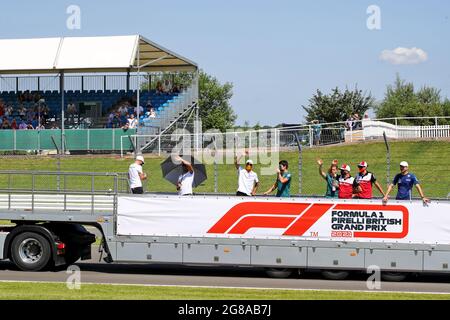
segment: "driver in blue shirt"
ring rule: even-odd
[[[384,203],[387,203],[389,194],[395,185],[398,185],[398,192],[395,200],[412,200],[412,189],[415,185],[424,203],[428,203],[431,201],[425,197],[421,187],[418,180],[414,174],[409,172],[409,164],[405,161],[400,162],[400,170],[401,172],[394,177],[393,182],[389,186],[383,200]]]

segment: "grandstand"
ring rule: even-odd
[[[79,91],[67,90],[64,94],[66,102],[66,111],[68,104],[73,103],[77,106],[77,114],[81,117],[89,117],[95,120],[90,126],[92,128],[107,128],[106,118],[110,109],[116,107],[122,100],[132,100],[136,101],[137,90],[97,90]],[[178,93],[167,93],[159,94],[154,90],[149,91],[140,92],[140,99],[146,106],[149,101],[157,113],[161,113],[168,104],[174,100]],[[34,91],[29,93],[39,95],[49,109],[49,116],[60,124],[61,106],[61,95],[59,91],[51,91]],[[5,104],[13,106],[13,112],[10,116],[10,122],[14,118],[18,119],[20,116],[18,107],[22,104],[29,108],[34,105],[34,101],[21,103],[18,100],[18,96],[23,92],[19,91],[0,91],[0,98]],[[93,109],[91,106],[99,107]],[[46,125],[50,128],[50,123]]]
[[[190,111],[198,108],[198,81],[197,64],[139,35],[129,36],[97,37],[79,37],[0,40],[0,121],[4,124],[3,129],[9,129],[14,120],[13,129],[19,129],[18,122],[28,123],[28,129],[36,129],[39,123],[39,129],[61,128],[61,141],[64,141],[64,129],[121,128],[128,125],[131,114],[138,118],[137,135],[159,135],[167,132]],[[141,139],[135,149],[143,150],[149,141]],[[28,52],[35,52],[36,47],[40,49],[31,59]],[[65,143],[60,145],[64,149]]]

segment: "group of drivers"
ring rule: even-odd
[[[349,165],[344,163],[339,168],[337,160],[333,160],[327,172],[323,171],[323,161],[318,158],[317,163],[319,167],[319,174],[326,182],[326,192],[325,197],[329,198],[350,199],[372,199],[373,195],[373,184],[383,196],[383,202],[387,203],[390,193],[395,185],[399,185],[396,200],[412,200],[412,187],[416,187],[424,203],[431,202],[425,196],[417,178],[413,173],[409,172],[409,164],[405,161],[400,162],[400,171],[389,185],[385,192],[373,173],[367,170],[368,166],[367,162],[363,161],[358,164],[358,173],[354,176],[351,175],[351,169]],[[240,160],[242,156],[248,156],[248,151],[239,157],[235,157],[234,163],[237,170],[238,178],[238,188],[236,194],[238,196],[255,196],[259,185],[258,175],[253,169],[253,161],[249,159],[245,163],[244,169],[239,164]],[[285,160],[280,161],[276,172],[277,176],[273,185],[263,194],[268,195],[277,190],[276,197],[290,197],[291,174],[288,170],[288,162]],[[177,157],[183,167],[183,172],[178,179],[177,188],[180,195],[193,195],[192,186],[194,179],[194,166],[180,157]],[[147,177],[142,168],[145,159],[139,155],[129,169],[130,186],[133,193],[143,194],[142,183]]]

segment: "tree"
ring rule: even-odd
[[[334,122],[345,121],[350,116],[357,113],[361,116],[370,108],[373,107],[374,100],[370,93],[368,95],[355,87],[354,91],[350,91],[347,87],[344,92],[341,92],[337,86],[331,93],[327,95],[323,93],[318,89],[316,93],[309,100],[308,106],[301,106],[307,113],[306,119],[309,123],[314,120],[318,120],[322,122]]]
[[[397,75],[394,85],[388,85],[384,99],[380,105],[375,108],[376,112],[377,118],[415,117],[431,117],[444,116],[448,109],[448,100],[442,102],[440,90],[432,87],[424,86],[419,91],[415,92],[413,84],[401,79],[399,75]],[[405,124],[410,124],[427,125],[434,124],[434,119],[416,119],[414,120],[403,120],[398,123]]]
[[[200,71],[199,78],[199,111],[202,122],[202,127],[204,131],[210,129],[218,129],[223,132],[227,129],[232,128],[237,117],[234,112],[230,104],[230,100],[232,96],[232,84],[227,82],[223,85],[214,77],[205,73],[204,71]]]

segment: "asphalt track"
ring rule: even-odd
[[[345,290],[355,290],[368,291],[366,283],[368,275],[364,274],[353,274],[348,280],[338,281],[322,279],[320,274],[312,272],[293,276],[287,279],[279,279],[269,278],[263,269],[251,268],[211,267],[163,265],[125,264],[107,264],[99,261],[99,256],[94,246],[92,260],[84,261],[77,263],[81,270],[81,283],[102,283],[146,285],[218,287],[261,288],[294,289]],[[445,275],[430,275],[412,276],[403,282],[382,282],[380,291],[417,292],[444,293],[450,293],[450,274]],[[0,281],[38,281],[65,282],[69,276],[65,270],[37,272],[27,272],[19,271],[10,261],[0,261]]]

